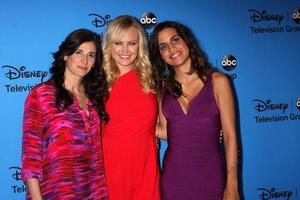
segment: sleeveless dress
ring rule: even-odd
[[[103,126],[103,141],[104,163],[107,180],[109,200],[156,200],[160,199],[159,186],[159,167],[157,153],[155,134],[155,130],[157,111],[157,105],[156,96],[152,93],[147,94],[143,92],[142,88],[135,70],[132,70],[127,73],[119,77],[115,82],[110,93],[109,99],[106,104],[106,108],[110,118],[109,123]]]
[[[168,146],[164,156],[162,173],[161,178],[161,192],[163,200],[181,200],[185,199],[192,200],[221,200],[225,187],[225,163],[223,151],[219,141],[219,132],[221,129],[220,117],[214,95],[212,80],[209,80],[194,98],[190,104],[188,109],[187,114],[184,113],[177,99],[169,93],[165,93],[162,102],[162,111],[167,121]]]

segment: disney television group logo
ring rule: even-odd
[[[91,24],[95,27],[97,28],[101,28],[109,25],[109,23],[113,20],[110,14],[102,15],[95,13],[91,13],[87,15],[92,18]],[[139,20],[144,29],[149,29],[154,28],[157,22],[157,18],[155,14],[151,12],[145,12]],[[149,39],[151,34],[146,32],[147,37],[148,37]],[[100,32],[101,37],[103,37],[104,33],[105,32]]]
[[[273,103],[271,99],[265,100],[258,99],[254,99],[251,101],[255,103],[254,108],[258,113],[264,113],[254,116],[256,123],[273,122],[287,121],[290,120],[300,120],[300,114],[296,112],[294,112],[294,106],[298,108],[299,111],[300,109],[300,99],[299,97],[296,101],[295,106],[292,100],[291,107],[291,111],[293,112],[287,113],[289,106],[289,104],[284,102],[277,103]]]
[[[12,166],[13,167],[9,167],[10,172],[13,174],[11,176],[18,184],[19,182],[24,183],[22,182],[21,173],[21,169],[20,167]],[[21,185],[13,185],[11,186],[13,193],[23,193],[28,191],[28,188],[23,184]]]
[[[272,189],[262,188],[258,188],[257,190],[259,193],[259,199],[264,200],[280,199],[283,200],[290,200],[294,194],[293,191],[283,190],[285,191],[279,191],[274,187],[270,188]]]
[[[252,33],[270,33],[291,32],[300,32],[300,27],[298,26],[294,26],[294,24],[288,24],[290,20],[285,20],[285,15],[276,13],[276,14],[273,13],[271,14],[266,10],[249,9],[248,12],[250,14],[249,18],[252,23],[250,27],[251,34]],[[299,8],[292,10],[292,14],[289,14],[289,11],[287,16],[291,18],[296,24],[300,24],[300,10]],[[258,27],[257,24],[262,24]],[[285,25],[283,25],[284,20],[285,21]]]
[[[4,76],[10,81],[16,81],[14,80],[24,79],[35,78],[39,80],[39,82],[43,82],[44,80],[48,75],[48,71],[36,70],[27,70],[27,67],[25,66],[16,67],[8,65],[3,65],[5,66],[0,67],[5,70]],[[7,92],[22,92],[29,91],[37,84],[32,85],[30,84],[24,85],[20,85],[20,80],[18,84],[6,84],[4,85]]]
[[[108,26],[111,21],[112,21],[110,13],[103,16],[99,14],[95,13],[91,13],[87,15],[94,18],[92,20],[91,22],[94,27],[98,28],[106,26]],[[156,24],[157,22],[157,18],[155,14],[151,12],[145,12],[140,19],[140,22],[145,29],[149,29],[153,28]]]

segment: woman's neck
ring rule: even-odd
[[[175,73],[175,79],[182,84],[187,84],[198,78],[197,73],[193,72],[191,72],[191,67],[190,63],[187,63],[186,65],[179,67],[174,67]]]
[[[187,72],[184,73],[177,74],[177,72],[175,78],[179,83],[181,83],[183,85],[188,85],[192,83],[194,81],[200,78],[198,77],[197,73],[193,72],[194,73],[190,74]]]
[[[127,67],[118,67],[120,73],[119,76],[121,76],[127,73],[133,69],[135,68],[133,66],[129,66]]]
[[[65,89],[72,93],[73,95],[77,96],[83,92],[84,92],[84,88],[82,84],[81,83],[81,79],[71,79],[65,78],[64,85]]]

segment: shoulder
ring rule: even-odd
[[[216,71],[212,73],[212,79],[214,83],[214,84],[218,85],[227,84],[229,83],[229,79],[228,76],[220,72]]]
[[[47,80],[49,81],[43,82],[38,84],[32,88],[31,92],[40,92],[50,90],[54,90],[55,88],[54,82],[51,80]]]
[[[213,86],[214,90],[217,95],[224,92],[232,90],[231,89],[231,84],[228,76],[220,72],[215,71],[214,73],[213,71],[212,78]]]
[[[52,80],[48,80],[48,81],[41,83],[40,83],[33,87],[31,91],[29,92],[28,97],[28,98],[32,97],[34,98],[38,98],[44,96],[48,94],[53,95],[55,92],[55,86],[53,81]]]
[[[220,72],[216,71],[212,73],[212,78],[213,86],[216,88],[221,88],[221,89],[225,87],[230,87],[230,81],[228,76]]]

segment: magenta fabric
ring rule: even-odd
[[[225,165],[224,154],[219,143],[219,132],[221,128],[219,111],[217,107],[214,95],[212,81],[210,80],[200,91],[194,98],[190,104],[187,114],[184,113],[177,99],[168,93],[164,95],[162,103],[162,111],[167,120],[168,138],[168,145],[163,162],[163,168],[161,178],[161,194],[163,200],[180,200],[184,199],[193,200],[221,200],[225,187]]]
[[[44,200],[69,199],[75,200],[92,199],[107,199],[107,189],[103,161],[100,132],[100,122],[97,112],[90,102],[88,105],[89,115],[79,107],[79,103],[75,97],[72,106],[63,111],[58,110],[55,104],[55,89],[53,81],[48,81],[38,85],[32,89],[26,100],[24,113],[23,126],[22,178],[25,182],[29,178],[37,178],[39,181],[42,195]],[[28,193],[25,199],[31,199]]]

